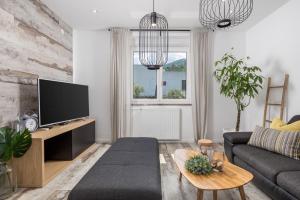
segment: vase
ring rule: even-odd
[[[11,196],[16,189],[16,177],[14,177],[13,171],[11,167],[6,163],[0,162],[0,199],[5,199]]]

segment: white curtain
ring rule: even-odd
[[[196,30],[192,30],[191,35],[191,61],[193,71],[192,74],[192,100],[193,120],[195,136],[195,141],[206,138],[208,114],[208,80],[209,80],[208,76],[213,76],[209,72],[209,68],[213,66],[212,53],[213,55],[213,33],[205,30],[198,29]]]
[[[111,120],[112,140],[114,141],[119,138],[123,137],[127,137],[131,136],[130,131],[130,99],[131,91],[130,82],[131,78],[130,67],[132,55],[131,54],[131,49],[132,35],[129,29],[119,28],[112,28],[111,31],[111,78],[110,76],[111,82],[110,86],[111,96]]]

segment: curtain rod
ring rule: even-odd
[[[168,29],[169,32],[189,32],[192,30],[186,29]],[[146,31],[159,31],[159,29],[151,29],[153,30],[145,29],[128,29],[133,32]],[[111,28],[109,28],[108,31],[111,31]],[[160,31],[167,31],[163,29],[163,30]]]

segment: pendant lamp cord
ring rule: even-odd
[[[155,0],[153,0],[153,13],[155,9]]]

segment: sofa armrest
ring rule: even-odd
[[[243,144],[247,144],[252,134],[252,132],[228,132],[223,134],[224,140],[224,147],[225,153],[229,161],[233,163],[234,161],[233,147],[236,145]]]
[[[232,144],[247,144],[250,139],[250,138],[252,134],[252,132],[228,132],[223,134],[224,139],[231,143]]]

